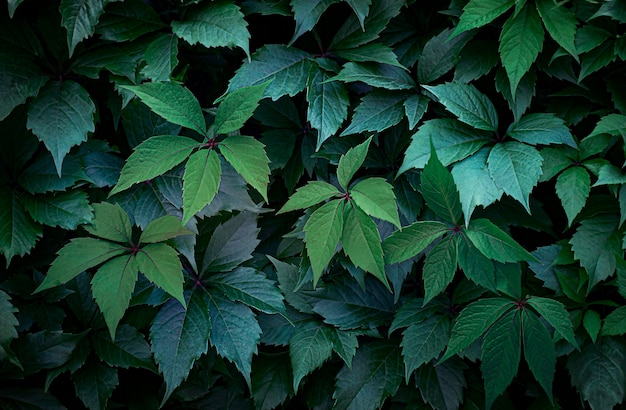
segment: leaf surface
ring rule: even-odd
[[[93,222],[84,227],[87,232],[97,237],[112,241],[123,243],[130,244],[132,240],[132,228],[128,214],[117,204],[112,204],[104,202],[93,204],[94,214]]]
[[[448,222],[455,224],[459,222],[462,214],[460,201],[458,192],[453,178],[449,171],[441,164],[434,149],[431,144],[431,156],[425,166],[421,176],[422,194],[428,207],[433,210],[436,214]]]
[[[227,95],[220,103],[217,109],[213,125],[216,133],[221,134],[226,134],[240,129],[252,115],[259,104],[265,90],[269,83],[266,82],[261,84],[242,88],[235,90]]]
[[[289,45],[294,43],[301,35],[311,30],[318,22],[323,13],[327,10],[329,6],[337,2],[337,0],[315,0],[311,1],[307,0],[293,0],[289,2],[293,12],[296,26],[295,31]]]
[[[267,190],[270,172],[269,165],[269,161],[262,143],[252,137],[239,135],[237,136],[231,136],[220,142],[219,146],[220,152],[230,164],[245,180],[249,184],[258,191],[268,203]]]
[[[450,330],[450,323],[447,317],[440,315],[434,315],[421,322],[408,327],[404,332],[401,344],[405,367],[405,377],[407,381],[413,372],[425,364],[438,357],[440,353],[444,350],[448,342]]]
[[[163,243],[153,243],[141,248],[136,255],[136,260],[140,271],[152,282],[178,300],[181,304],[185,305],[185,301],[183,297],[183,282],[182,267],[177,252],[171,247]]]
[[[554,345],[551,337],[548,331],[544,325],[535,314],[525,309],[522,314],[522,328],[524,356],[535,379],[539,382],[551,401],[553,400],[552,387],[556,364],[556,355]]]
[[[244,262],[252,258],[252,253],[260,242],[257,238],[259,231],[255,214],[248,212],[243,212],[226,221],[215,229],[207,246],[202,264],[201,273],[210,272],[224,272],[229,271]]]
[[[338,243],[343,231],[344,225],[344,202],[341,200],[331,200],[313,212],[313,213],[304,226],[306,250],[311,262],[311,267],[313,271],[314,283],[315,285],[334,254]]]
[[[467,42],[472,37],[465,35],[456,36],[450,40],[452,29],[446,29],[435,36],[428,40],[424,47],[417,66],[417,77],[420,84],[430,84],[444,75],[452,69],[460,60],[460,52]]]
[[[293,373],[293,388],[296,392],[301,381],[304,377],[320,366],[331,357],[332,353],[333,343],[332,337],[333,333],[332,328],[324,324],[313,321],[309,321],[297,327],[290,341],[289,347],[289,351]]]
[[[318,138],[315,150],[319,150],[323,142],[335,134],[347,117],[348,113],[349,99],[346,87],[340,82],[324,82],[331,76],[322,70],[316,70],[309,76],[307,88],[306,97],[308,103],[307,116],[312,127],[318,131]]]
[[[119,382],[118,374],[117,370],[107,365],[96,360],[91,360],[71,375],[75,385],[76,394],[87,408],[94,409],[101,409],[106,408],[108,402]]]
[[[444,223],[436,221],[419,221],[407,226],[402,229],[394,232],[384,240],[382,245],[385,257],[385,262],[388,264],[402,262],[417,255],[435,240],[450,230]]]
[[[353,115],[350,124],[340,135],[342,136],[360,133],[367,131],[382,131],[399,123],[402,119],[404,115],[404,102],[406,97],[406,93],[393,93],[382,90],[374,90],[362,98]]]
[[[491,22],[504,13],[513,6],[515,0],[507,0],[503,1],[497,0],[471,0],[466,4],[460,17],[460,20],[454,31],[453,35],[457,35],[465,31],[481,27]]]
[[[187,223],[196,214],[212,201],[218,191],[221,177],[221,167],[220,160],[216,151],[212,150],[199,150],[190,155],[185,167],[185,171],[183,179],[183,223]]]
[[[552,38],[571,55],[577,58],[577,52],[575,42],[576,35],[577,21],[574,14],[563,5],[557,5],[549,0],[538,0],[536,4],[537,9],[545,27]]]
[[[507,135],[520,142],[532,145],[564,144],[577,149],[577,145],[564,121],[553,114],[545,113],[535,113],[523,116],[517,121],[511,125],[507,131]]]
[[[291,195],[289,199],[277,213],[279,214],[299,209],[307,208],[317,204],[341,193],[339,191],[335,186],[323,181],[309,181],[307,184],[297,189],[295,193]]]
[[[61,24],[67,31],[67,42],[70,56],[72,55],[78,43],[94,34],[95,29],[100,17],[104,11],[105,1],[101,0],[62,0],[60,4],[61,20]]]
[[[149,44],[145,51],[144,58],[146,65],[142,68],[141,73],[154,82],[158,82],[169,81],[173,71],[178,64],[178,38],[171,34],[163,34],[158,37]]]
[[[591,179],[584,167],[578,166],[574,166],[563,171],[557,178],[555,187],[557,195],[560,200],[568,220],[568,225],[571,226],[577,216],[586,204],[591,188]]]
[[[65,229],[74,230],[80,225],[92,222],[93,218],[93,211],[89,203],[86,193],[78,190],[57,193],[53,195],[39,195],[34,197],[26,196],[21,200],[24,207],[35,221],[50,226],[58,226]]]
[[[344,190],[347,190],[350,182],[354,175],[361,167],[367,155],[372,138],[370,136],[366,141],[348,150],[345,154],[340,157],[337,170],[337,176],[339,183]]]
[[[171,215],[167,215],[151,221],[143,231],[139,239],[139,243],[153,243],[165,241],[179,236],[193,234],[192,231],[182,225],[181,221],[176,217]]]
[[[531,254],[497,226],[487,219],[477,219],[472,222],[471,227],[464,229],[464,232],[476,248],[487,257],[494,260],[505,263],[509,262],[530,261],[536,259]]]
[[[342,69],[337,75],[326,80],[327,82],[334,81],[340,81],[348,83],[359,81],[371,86],[391,90],[400,90],[411,89],[415,87],[415,83],[406,71],[399,67],[386,64],[367,62],[347,62]]]
[[[528,299],[528,304],[534,308],[559,334],[576,347],[578,346],[573,330],[573,326],[568,313],[563,304],[553,299],[538,297],[532,297]]]
[[[452,282],[457,268],[458,252],[458,235],[451,235],[438,242],[430,251],[427,255],[424,263],[423,274],[424,287],[425,291],[424,300],[425,305],[436,296],[445,290],[448,284]]]
[[[375,177],[371,177],[363,180],[354,185],[349,192],[355,204],[368,215],[391,223],[400,229],[400,222],[395,197],[392,186],[383,178]]]

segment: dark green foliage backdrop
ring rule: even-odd
[[[623,402],[626,389],[626,262],[624,258],[626,206],[625,144],[626,134],[626,2],[622,0],[344,0],[60,0],[8,0],[0,12],[0,251],[0,407],[8,409],[55,408],[280,408],[349,409],[615,408]]]

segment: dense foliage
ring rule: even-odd
[[[613,408],[624,401],[626,386],[626,234],[626,173],[626,1],[620,0],[217,0],[8,0],[0,12],[0,249],[4,259],[0,271],[0,407],[5,409],[58,408],[275,408],[354,409]]]

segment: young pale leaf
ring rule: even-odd
[[[401,68],[406,69],[403,65],[398,62],[398,58],[391,47],[380,43],[370,43],[358,47],[358,48],[351,49],[337,50],[334,54],[348,61],[359,62],[375,62],[395,66]]]
[[[614,310],[605,317],[603,326],[602,327],[602,336],[618,336],[623,335],[626,331],[626,306],[620,306]]]
[[[314,280],[314,285],[316,284],[334,254],[343,230],[344,224],[344,201],[337,199],[327,203],[313,212],[313,213],[304,226],[306,248],[313,272]]]
[[[131,86],[119,85],[120,88],[131,91],[145,104],[154,112],[170,122],[194,130],[202,135],[206,135],[206,126],[202,110],[198,101],[192,93],[186,88],[178,84],[168,82],[156,83],[150,82],[135,86]]]
[[[481,27],[491,22],[504,13],[513,6],[515,0],[470,0],[463,9],[459,22],[454,31],[453,35],[455,36],[459,34],[472,29]]]
[[[484,298],[473,302],[463,309],[457,318],[451,332],[450,341],[444,356],[440,359],[439,363],[443,362],[466,348],[476,340],[500,318],[506,312],[514,307],[513,303],[510,300],[502,298]]]
[[[490,221],[486,219],[477,219],[472,222],[471,226],[462,230],[475,247],[488,258],[504,263],[535,260],[534,256],[527,251],[506,233]]]
[[[258,106],[261,99],[266,88],[270,82],[269,81],[261,84],[242,88],[235,90],[227,95],[220,103],[217,109],[213,126],[216,134],[226,134],[240,129],[252,115]]]
[[[452,69],[460,61],[460,52],[471,37],[465,34],[450,39],[452,29],[446,29],[432,38],[425,44],[417,66],[417,77],[420,84],[430,84],[444,75]]]
[[[352,187],[349,193],[356,205],[367,214],[371,216],[391,223],[400,229],[400,222],[395,197],[392,186],[383,178],[376,177],[372,177],[361,181]]]
[[[94,34],[95,29],[100,17],[103,13],[106,2],[102,0],[62,0],[60,4],[61,20],[61,25],[67,29],[67,42],[69,50],[69,54],[71,57],[77,44]]]
[[[325,82],[337,81],[348,82],[362,82],[373,87],[383,88],[389,90],[402,90],[415,88],[415,83],[408,73],[400,67],[384,64],[369,62],[348,62],[336,76],[330,78]]]
[[[535,113],[523,116],[517,121],[511,125],[507,131],[507,135],[520,142],[532,145],[564,144],[576,149],[577,145],[564,121],[553,114],[547,113]]]
[[[363,97],[360,103],[356,108],[350,124],[340,135],[342,136],[361,133],[365,131],[382,131],[399,123],[402,119],[404,115],[404,106],[403,104],[407,97],[406,93],[394,93],[382,90],[374,90]]]
[[[76,230],[78,225],[90,223],[93,221],[93,211],[90,205],[86,192],[75,190],[60,192],[54,194],[31,196],[24,196],[21,202],[34,221],[50,226],[57,226],[69,230]]]
[[[563,5],[556,5],[552,0],[538,0],[535,4],[545,27],[552,38],[571,55],[578,58],[575,42],[577,25],[578,23],[574,14]]]
[[[66,80],[62,81],[51,81],[47,83],[29,105],[26,127],[31,130],[50,152],[53,158],[59,177],[61,177],[63,159],[69,152],[72,146],[78,145],[87,140],[88,133],[95,130],[94,120],[95,106],[88,93],[81,85],[73,81]]]
[[[138,266],[134,255],[125,255],[110,260],[100,267],[94,277],[91,283],[92,287],[93,296],[103,315],[111,336],[114,341],[117,326],[123,316],[129,305],[130,299],[138,277]]]
[[[498,119],[497,112],[492,102],[472,85],[455,82],[449,82],[435,86],[422,86],[427,90],[432,93],[445,108],[459,118],[459,120],[477,129],[496,132],[498,128]]]
[[[102,202],[93,205],[94,213],[94,219],[92,223],[83,227],[87,232],[95,236],[112,241],[130,244],[132,241],[132,228],[128,214],[123,210],[119,204],[113,204]]]
[[[423,277],[425,293],[424,298],[424,305],[445,290],[448,284],[452,282],[457,267],[458,253],[458,247],[459,235],[450,235],[437,243],[426,256],[423,269]]]
[[[405,367],[405,379],[408,381],[412,373],[423,365],[438,357],[445,348],[449,340],[450,328],[450,322],[447,316],[439,315],[433,315],[424,321],[412,325],[404,331],[401,344]]]
[[[121,255],[127,251],[122,245],[93,238],[74,238],[58,252],[58,256],[52,263],[48,272],[43,281],[34,292],[35,293],[63,284],[72,279],[84,271],[100,264],[116,256]]]
[[[365,160],[371,141],[373,137],[371,135],[366,141],[348,150],[345,154],[340,157],[337,170],[337,176],[339,183],[344,190],[348,191],[348,186],[352,178],[362,165]]]
[[[146,342],[144,334],[131,325],[123,324],[116,329],[115,340],[111,339],[107,331],[99,331],[93,335],[92,340],[95,352],[100,359],[111,366],[127,369],[132,367],[137,368],[143,368],[155,372],[157,371],[150,349],[150,345]]]
[[[183,223],[187,223],[194,215],[200,211],[213,200],[219,189],[221,174],[221,167],[220,160],[215,150],[212,149],[208,150],[198,150],[190,156],[185,166],[185,172],[183,178]]]
[[[220,152],[224,157],[245,180],[245,181],[258,191],[268,203],[267,190],[269,182],[269,160],[266,154],[263,144],[252,137],[239,135],[235,136],[231,136],[219,143],[219,148]]]
[[[506,71],[510,84],[511,95],[515,97],[517,88],[521,79],[528,71],[536,59],[543,46],[544,33],[540,18],[535,8],[530,5],[526,5],[520,11],[509,17],[503,26],[500,38],[500,44],[499,49],[502,63]]]
[[[385,257],[385,263],[389,264],[402,262],[417,255],[435,240],[450,230],[448,226],[441,222],[435,221],[419,221],[394,232],[384,240],[382,245]]]
[[[551,402],[553,401],[552,388],[556,363],[556,355],[553,341],[548,331],[544,325],[535,314],[526,309],[522,311],[522,328],[524,355],[526,361],[534,377],[540,384],[548,396]]]
[[[333,345],[333,332],[332,328],[322,323],[314,321],[309,321],[297,326],[289,344],[289,351],[293,373],[293,388],[296,392],[303,377],[304,377],[320,366],[331,357]]]
[[[591,178],[585,168],[581,166],[574,166],[563,171],[557,178],[555,187],[557,195],[560,200],[568,220],[568,226],[572,226],[575,218],[584,207],[589,196],[591,185]]]
[[[141,74],[154,82],[158,82],[169,81],[173,71],[178,64],[178,38],[171,34],[162,34],[150,43],[146,49],[144,56],[146,64],[141,70]]]
[[[522,204],[529,214],[531,213],[530,209],[529,196],[532,190],[537,183],[542,172],[542,167],[543,159],[537,150],[533,147],[514,141],[510,141],[496,144],[491,150],[487,162],[490,175],[496,185],[509,195]]]
[[[493,324],[488,332],[485,336],[482,349],[481,366],[485,387],[486,399],[486,408],[490,409],[493,402],[510,384],[517,372],[519,366],[521,351],[521,331],[519,311],[513,310],[503,316]]]
[[[372,274],[377,278],[391,291],[387,278],[384,271],[384,262],[380,236],[376,224],[359,208],[349,203],[345,205],[343,219],[344,225],[341,240],[345,252],[355,266],[359,267]]]
[[[307,117],[312,127],[318,131],[318,138],[315,150],[319,150],[323,142],[336,133],[346,118],[348,113],[349,99],[346,87],[340,82],[323,82],[331,76],[322,70],[315,70],[310,76],[308,82],[306,97],[308,103],[307,112]]]
[[[464,398],[464,389],[467,385],[463,371],[468,367],[460,360],[451,360],[436,366],[429,364],[422,366],[415,371],[415,385],[419,388],[423,400],[431,405],[434,409],[451,410],[458,409]]]
[[[76,394],[86,407],[90,409],[103,409],[107,407],[107,403],[113,392],[119,383],[118,373],[117,369],[111,367],[97,360],[91,360],[71,375],[75,385]]]
[[[380,408],[387,397],[395,394],[403,379],[403,365],[399,347],[396,342],[387,340],[379,340],[360,346],[352,362],[352,368],[344,366],[337,375],[334,396],[336,409],[345,410],[374,410]]]
[[[171,22],[172,33],[193,45],[199,43],[208,48],[217,47],[238,47],[242,49],[250,60],[249,47],[250,34],[247,29],[247,23],[237,4],[226,1],[218,1],[204,4],[197,8],[191,9],[184,16],[184,20]]]
[[[203,354],[207,352],[211,324],[207,302],[207,296],[196,290],[191,295],[186,309],[179,303],[172,299],[163,305],[155,316],[150,329],[151,348],[156,362],[165,380],[166,391],[161,404],[165,403],[174,390],[188,375],[195,361]]]
[[[163,243],[149,244],[139,250],[136,255],[136,260],[140,271],[153,283],[174,297],[185,307],[185,301],[183,295],[183,283],[182,266],[177,253],[172,247]]]
[[[299,188],[296,191],[288,200],[285,204],[276,214],[280,214],[294,210],[307,208],[317,204],[341,193],[339,191],[335,186],[323,181],[310,181],[306,185]]]
[[[496,292],[496,282],[494,262],[485,256],[466,238],[460,238],[458,248],[458,266],[462,270],[466,277],[476,284],[492,291]]]
[[[532,297],[528,299],[528,304],[538,312],[560,335],[573,345],[578,348],[578,344],[575,337],[571,320],[563,304],[553,299],[538,297]]]
[[[257,238],[259,231],[256,220],[256,214],[249,212],[242,212],[217,227],[211,236],[209,243],[205,251],[204,258],[202,264],[201,274],[208,272],[224,272],[229,271],[246,261],[252,258],[252,253],[260,242]]]
[[[431,155],[421,175],[422,194],[426,202],[427,206],[443,219],[453,224],[457,224],[461,218],[462,213],[459,199],[459,195],[453,178],[450,173],[441,163],[434,148],[431,143]]]
[[[296,24],[294,35],[289,43],[291,45],[303,34],[311,30],[317,23],[323,13],[327,10],[329,6],[337,2],[337,0],[291,0],[290,4]]]

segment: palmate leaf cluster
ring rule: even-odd
[[[51,408],[310,408],[314,409],[619,408],[626,398],[626,173],[626,30],[626,2],[619,0],[448,0],[151,0],[8,0],[0,10],[0,249],[0,408]]]

